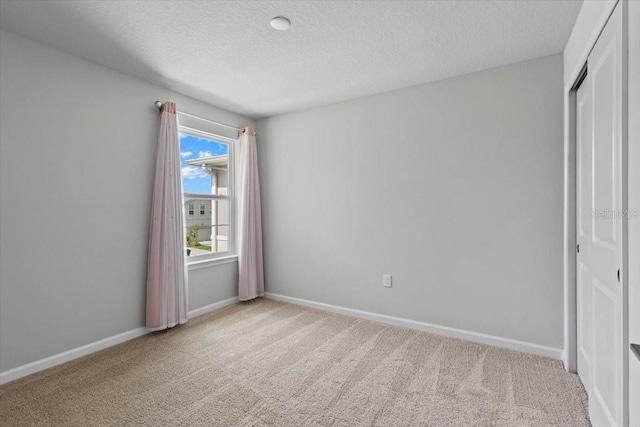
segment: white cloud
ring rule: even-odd
[[[190,151],[186,151],[184,152],[180,152],[180,156],[183,157],[188,157],[192,155],[193,153]]]
[[[208,151],[199,151],[198,156],[199,157],[211,157],[213,155],[212,152],[207,150]]]
[[[202,167],[201,167],[189,165],[187,166],[183,166],[181,169],[181,174],[184,178],[188,179],[205,178],[209,176],[204,172],[204,171]]]

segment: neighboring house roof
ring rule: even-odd
[[[185,163],[191,165],[207,167],[224,168],[228,168],[228,155],[223,155],[213,156],[207,157],[203,157],[195,159],[185,161]]]

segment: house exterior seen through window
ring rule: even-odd
[[[191,129],[187,130],[180,128],[180,137],[181,172],[183,187],[183,202],[188,213],[185,217],[185,245],[188,250],[190,259],[205,259],[232,252],[231,238],[232,234],[232,194],[230,185],[232,174],[230,167],[231,143],[225,138],[203,132],[196,132]]]

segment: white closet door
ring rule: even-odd
[[[577,91],[576,108],[576,155],[577,163],[576,167],[577,223],[577,240],[578,244],[577,263],[577,347],[578,351],[577,364],[578,373],[586,389],[590,390],[590,367],[593,340],[592,317],[592,277],[589,266],[589,244],[592,233],[591,220],[592,198],[592,144],[591,101],[589,89],[589,75],[587,75]]]
[[[621,153],[622,133],[622,11],[619,3],[588,58],[588,77],[578,95],[578,102],[584,101],[584,117],[577,116],[588,129],[578,129],[578,204],[578,242],[580,249],[578,256],[578,331],[579,373],[589,394],[589,413],[594,427],[607,426],[620,427],[623,421],[623,365],[622,338],[623,326],[622,253],[622,192]]]

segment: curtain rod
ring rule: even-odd
[[[244,129],[218,122],[214,121],[198,116],[194,115],[178,110],[176,110],[176,112],[183,115],[210,123],[220,126],[236,130],[244,133]],[[153,104],[159,109],[162,107],[163,103],[161,101],[157,101]]]

